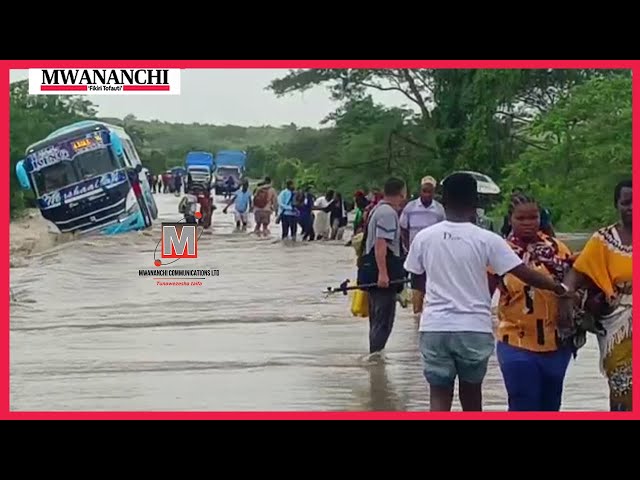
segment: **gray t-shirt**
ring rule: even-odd
[[[400,256],[400,231],[399,218],[397,213],[387,202],[381,202],[374,207],[368,219],[367,236],[365,248],[365,253],[370,253],[374,246],[377,239],[381,238],[386,240],[391,250],[396,256]]]

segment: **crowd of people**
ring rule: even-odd
[[[240,230],[246,230],[249,222],[248,214],[252,212],[255,226],[253,233],[259,236],[270,236],[270,226],[272,221],[281,226],[281,239],[295,241],[300,238],[304,241],[329,240],[342,240],[348,221],[348,214],[353,208],[352,204],[344,200],[341,194],[330,189],[323,195],[316,197],[312,192],[310,184],[297,188],[292,180],[287,181],[284,189],[279,193],[274,189],[270,177],[266,177],[263,181],[259,182],[253,192],[249,193],[249,185],[247,181],[243,182],[239,191],[231,195],[223,212],[233,205],[236,218],[236,227]],[[354,204],[362,205],[357,193]]]
[[[414,304],[414,311],[420,311],[420,348],[426,380],[430,387],[430,410],[446,411],[451,409],[455,379],[459,381],[459,397],[463,410],[482,410],[482,387],[491,355],[496,352],[508,396],[509,411],[556,411],[560,409],[565,376],[570,360],[584,344],[589,331],[597,336],[600,352],[600,367],[608,379],[611,411],[630,411],[632,395],[631,361],[632,327],[632,185],[630,180],[619,183],[612,196],[619,215],[618,221],[595,232],[581,252],[572,252],[542,221],[544,212],[534,198],[519,190],[512,192],[506,234],[501,236],[477,225],[477,187],[475,179],[468,174],[456,173],[444,180],[442,203],[432,200],[433,178],[423,178],[421,198],[407,204],[405,182],[394,177],[386,182],[383,194],[363,220],[364,244],[359,260],[358,284],[376,283],[376,288],[367,288],[369,320],[369,351],[376,356],[385,348],[393,327],[397,293],[404,288],[406,273],[410,274],[413,287],[424,301],[424,306]],[[491,297],[497,289],[500,293],[497,332],[492,325]]]
[[[183,180],[181,174],[175,174],[170,171],[168,171],[161,174],[149,174],[148,179],[153,193],[171,193],[180,192],[183,186]]]
[[[509,411],[560,411],[565,378],[571,358],[576,358],[589,333],[597,336],[600,352],[600,367],[608,380],[611,411],[631,411],[632,385],[631,369],[632,321],[632,181],[619,182],[612,197],[620,219],[594,233],[581,252],[574,252],[555,235],[548,210],[520,188],[512,190],[509,208],[500,234],[480,226],[476,180],[469,174],[457,173],[445,178],[440,199],[436,198],[437,180],[429,175],[421,179],[419,196],[408,201],[405,181],[390,177],[382,191],[356,192],[348,203],[339,192],[330,190],[316,198],[307,184],[297,190],[293,180],[278,194],[268,176],[251,193],[247,181],[228,201],[223,213],[233,204],[237,230],[247,230],[252,211],[257,235],[269,236],[271,221],[281,225],[281,238],[296,240],[299,232],[302,240],[342,239],[349,211],[354,210],[353,235],[349,242],[357,251],[358,285],[375,285],[361,290],[366,293],[369,322],[369,353],[373,359],[382,353],[392,333],[399,294],[410,284],[414,314],[420,315],[419,344],[425,379],[429,385],[431,410],[451,410],[455,380],[459,382],[459,397],[463,410],[482,410],[482,387],[490,358],[495,351],[508,396]],[[497,329],[492,318],[492,297],[499,294]]]

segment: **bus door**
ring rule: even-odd
[[[152,218],[155,220],[158,216],[158,210],[146,172],[142,168],[142,163],[131,140],[124,138],[122,142],[123,144],[123,149],[128,162],[130,162],[135,169],[139,165],[140,169],[138,176],[144,198]]]

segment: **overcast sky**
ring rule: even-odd
[[[319,87],[302,94],[298,93],[279,98],[265,88],[271,80],[285,75],[288,70],[272,69],[196,69],[181,71],[181,94],[177,96],[92,96],[91,101],[98,106],[100,116],[121,118],[131,113],[140,119],[187,123],[195,122],[222,125],[229,124],[245,126],[280,125],[294,123],[299,126],[318,127],[320,121],[337,106],[331,99],[325,87]],[[401,105],[408,102],[401,94],[392,92],[372,92],[376,101],[389,105]],[[28,70],[11,70],[11,82],[28,78]]]

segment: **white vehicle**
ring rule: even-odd
[[[478,193],[481,195],[485,195],[496,196],[500,194],[501,190],[499,186],[488,176],[484,174],[478,172],[470,171],[457,171],[452,173],[466,173],[474,177],[477,183]],[[441,181],[441,185],[442,185],[448,176]]]
[[[190,176],[193,183],[201,184],[203,185],[210,186],[212,180],[212,176],[208,167],[202,166],[187,166],[187,172]]]

